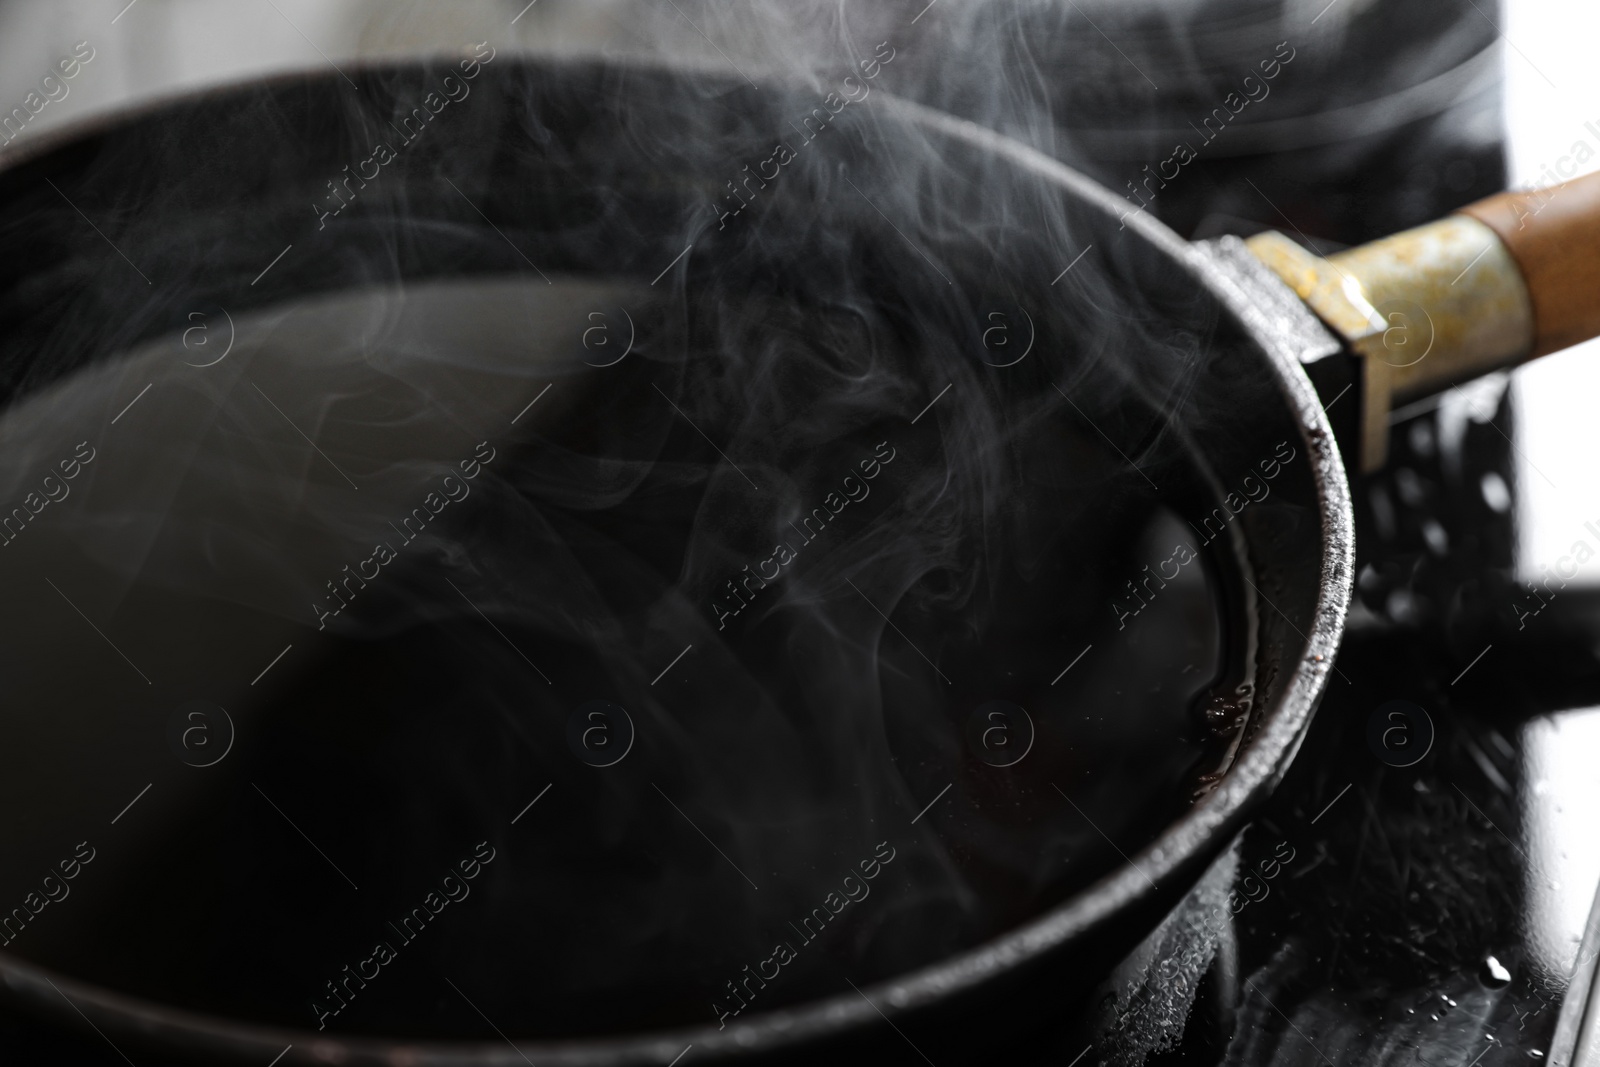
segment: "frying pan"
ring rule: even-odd
[[[476,987],[445,1033],[374,1034],[206,1007],[150,991],[136,973],[104,978],[29,957],[28,941],[0,951],[0,980],[13,1002],[68,1021],[88,1019],[107,1037],[211,1062],[661,1064],[686,1054],[773,1062],[913,1054],[937,1063],[1040,1052],[1040,1034],[1168,914],[1237,835],[1284,772],[1328,683],[1350,592],[1353,532],[1344,461],[1324,404],[1346,423],[1339,439],[1364,467],[1379,463],[1384,405],[1595,332],[1574,277],[1559,270],[1559,234],[1586,224],[1579,192],[1497,201],[1441,226],[1324,261],[1268,237],[1192,247],[1128,204],[1028,147],[886,95],[858,95],[634,64],[527,61],[479,52],[470,95],[438,110],[425,135],[362,189],[330,190],[382,131],[467,65],[458,57],[286,77],[177,98],[49,135],[0,156],[0,383],[14,412],[83,377],[116,375],[124,355],[191,327],[195,309],[224,309],[230,323],[287,301],[349,289],[353,279],[422,286],[440,280],[548,273],[626,278],[637,289],[680,294],[750,278],[824,278],[866,266],[874,299],[898,306],[902,330],[976,355],[962,380],[979,392],[1017,375],[1066,399],[1052,417],[1080,419],[1122,478],[1175,477],[1181,461],[1201,471],[1248,672],[1224,713],[1206,778],[1189,802],[1074,886],[997,935],[895,974],[844,975],[826,995],[749,1013],[610,1031],[548,1018],[537,1033],[500,1027],[516,990]],[[65,796],[60,780],[15,771],[7,805],[26,808],[42,840],[100,839],[101,867],[136,867],[150,840],[117,843],[140,781],[178,781],[165,771],[121,768],[144,757],[123,726],[92,714],[72,736],[95,775]],[[775,137],[804,148],[758,198],[728,193]],[[910,430],[942,397],[937,380],[889,405]],[[79,881],[103,932],[138,917]],[[513,812],[468,832],[510,856]],[[189,784],[149,812],[227,804]],[[916,807],[883,815],[889,834],[931,833]],[[988,332],[1004,320],[1026,351],[996,349]]]

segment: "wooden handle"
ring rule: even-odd
[[[1559,350],[1600,335],[1600,172],[1541,190],[1502,193],[1459,209],[1486,225],[1498,235],[1520,269],[1529,292],[1534,322],[1534,337],[1529,359]]]

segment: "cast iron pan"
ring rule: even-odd
[[[836,84],[783,86],[638,65],[528,61],[489,52],[221,88],[80,126],[0,155],[0,334],[7,492],[27,510],[5,534],[10,666],[0,907],[22,907],[0,950],[0,977],[12,1001],[127,1042],[221,1062],[576,1064],[833,1057],[925,1054],[940,1065],[1024,1053],[1181,899],[1286,770],[1328,676],[1350,588],[1351,520],[1343,466],[1318,398],[1280,329],[1214,261],[1074,173],[1020,145],[876,90],[890,46]]]

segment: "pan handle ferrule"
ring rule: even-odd
[[[1456,215],[1327,257],[1318,257],[1277,232],[1261,233],[1245,242],[1252,252],[1299,294],[1315,312],[1362,360],[1361,471],[1380,469],[1386,457],[1389,415],[1395,407],[1530,357],[1534,343],[1534,319],[1530,294],[1516,260],[1493,229],[1468,215]]]

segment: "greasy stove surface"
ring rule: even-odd
[[[1154,1064],[1518,1064],[1537,1061],[1548,1052],[1566,976],[1551,973],[1530,939],[1531,883],[1543,845],[1523,814],[1522,799],[1530,794],[1529,750],[1542,740],[1524,721],[1552,708],[1569,706],[1597,686],[1593,647],[1553,639],[1521,648],[1499,643],[1454,686],[1465,664],[1461,656],[1431,641],[1376,632],[1351,639],[1339,661],[1340,670],[1301,756],[1267,815],[1248,832],[1242,851],[1237,970],[1201,992],[1179,1048],[1146,1061]],[[1231,1020],[1221,1018],[1229,997],[1237,1010]]]

